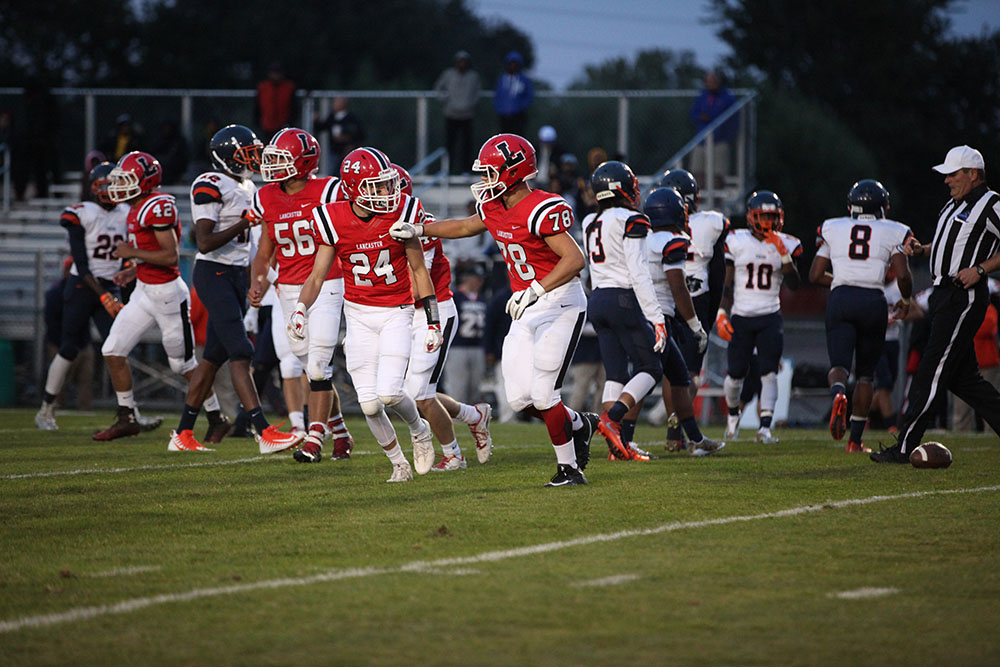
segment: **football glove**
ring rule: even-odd
[[[668,336],[665,323],[654,323],[655,341],[652,351],[659,353],[664,350],[668,341]]]
[[[100,301],[102,305],[112,318],[115,318],[122,309],[123,305],[119,299],[109,292],[104,292],[100,297]]]
[[[764,241],[774,246],[778,252],[781,258],[783,263],[789,263],[791,259],[790,255],[780,236],[775,232],[770,232],[764,236]]]
[[[300,302],[298,302],[286,326],[286,331],[289,338],[294,341],[301,341],[305,340],[307,333],[307,307]]]
[[[506,305],[506,311],[514,321],[518,319],[524,314],[526,309],[537,301],[539,297],[545,294],[546,290],[537,280],[533,280],[528,288],[513,293]]]
[[[693,333],[698,347],[698,353],[702,354],[706,351],[708,343],[708,335],[705,331],[699,319],[695,316],[687,320],[687,324]]]
[[[250,227],[253,227],[260,224],[264,220],[256,214],[252,209],[246,209],[241,212],[241,217],[246,219]]]
[[[243,322],[245,329],[248,334],[257,334],[259,329],[258,314],[259,316],[259,307],[252,306],[247,309]]]
[[[438,323],[428,325],[427,331],[424,342],[425,346],[425,351],[428,353],[432,353],[436,351],[441,347],[443,340],[441,325]]]
[[[417,238],[423,236],[424,231],[424,227],[423,223],[411,223],[400,220],[393,224],[389,229],[389,233],[392,238],[398,241],[402,241],[413,238]]]
[[[716,325],[716,329],[719,337],[726,341],[731,341],[733,334],[733,328],[727,315],[724,310],[720,309],[717,314]]]

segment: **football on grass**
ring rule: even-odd
[[[952,454],[943,444],[936,442],[928,442],[920,445],[911,452],[909,459],[911,464],[917,468],[946,468],[952,464]]]

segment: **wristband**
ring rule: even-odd
[[[533,280],[530,287],[535,294],[539,297],[543,296],[546,292],[546,289],[542,286],[538,280]]]
[[[717,314],[716,318],[717,320],[720,316],[725,317],[729,317],[724,309],[720,307],[717,312]]]
[[[985,269],[980,265],[982,264],[977,264],[975,267],[977,274],[981,277],[985,276],[986,272]]]
[[[691,330],[696,332],[702,328],[700,321],[697,316],[694,316],[686,321],[686,323]]]
[[[301,302],[297,302],[295,307],[295,311],[300,312],[303,314],[307,314],[308,312],[308,307],[304,304]]]
[[[421,303],[426,315],[428,325],[440,324],[440,317],[437,298],[433,295],[421,299]]]
[[[268,270],[266,276],[267,281],[271,284],[275,283],[278,277],[278,273],[273,266],[268,265]]]
[[[790,254],[786,254],[781,257],[781,260],[783,265],[790,264],[792,263],[792,258]]]
[[[911,297],[902,297],[901,300],[903,304],[909,305],[913,302]]]

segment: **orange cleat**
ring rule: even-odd
[[[849,453],[871,453],[872,450],[861,443],[855,442],[849,440],[845,447],[845,451]]]
[[[830,431],[834,440],[841,440],[846,433],[847,429],[846,416],[847,418],[847,396],[843,393],[838,393],[833,402],[830,421]]]
[[[613,421],[608,416],[607,410],[601,414],[598,424],[598,429],[603,436],[608,440],[609,448],[618,460],[632,460],[633,457],[631,449],[625,445],[621,439],[621,424]]]

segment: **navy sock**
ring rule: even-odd
[[[257,407],[249,412],[249,418],[257,432],[260,434],[270,425],[264,415],[261,407]]]
[[[621,401],[616,401],[612,407],[608,411],[608,416],[612,421],[620,423],[629,409],[629,407]]]
[[[850,436],[849,441],[859,443],[861,443],[866,424],[867,419],[855,419],[853,416],[850,421]]]
[[[692,416],[681,420],[680,424],[690,441],[696,443],[703,441],[703,436],[697,423],[694,417]]]
[[[736,416],[739,415],[740,411],[739,405],[734,407],[728,407],[728,414],[732,416]]]
[[[200,409],[189,405],[185,403],[182,413],[178,428],[178,432],[186,430],[192,430],[196,422]]]
[[[637,421],[628,419],[623,419],[621,423],[621,439],[624,444],[633,441]]]
[[[844,384],[837,382],[830,387],[830,391],[831,397],[835,398],[838,394],[842,393],[846,393],[846,388]]]
[[[216,424],[222,420],[221,410],[215,410],[213,411],[207,411],[206,413],[210,424]]]
[[[763,428],[770,428],[772,420],[772,414],[762,414],[760,420],[760,426]]]

